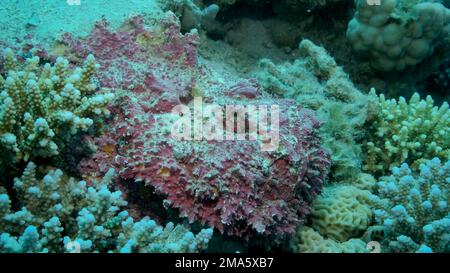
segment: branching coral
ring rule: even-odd
[[[7,49],[4,53],[3,69],[6,79],[0,76],[0,171],[5,170],[6,166],[23,161],[32,160],[37,157],[47,158],[56,156],[69,142],[71,138],[78,133],[87,131],[98,123],[101,118],[108,114],[106,107],[114,98],[113,94],[108,93],[100,94],[94,94],[96,87],[93,82],[93,76],[97,68],[96,61],[92,55],[88,56],[82,68],[71,69],[68,61],[62,58],[58,58],[53,66],[49,64],[40,65],[40,60],[37,56],[27,59],[23,63],[18,61],[11,50]]]
[[[260,65],[261,70],[256,72],[255,76],[259,79],[263,87],[270,92],[285,98],[294,99],[307,107],[317,111],[324,124],[321,130],[321,134],[325,142],[324,146],[331,152],[333,164],[333,175],[336,181],[349,180],[354,180],[359,173],[362,162],[360,146],[356,143],[364,136],[363,124],[371,114],[372,98],[362,93],[356,88],[342,69],[324,49],[315,45],[310,40],[303,40],[300,45],[300,49],[303,58],[297,60],[293,63],[288,63],[276,65],[269,60],[263,60]]]
[[[399,165],[404,162],[409,162],[413,169],[417,169],[421,162],[426,159],[430,159],[436,156],[446,160],[450,159],[450,112],[448,103],[444,102],[440,108],[436,107],[431,97],[427,96],[426,100],[421,100],[419,94],[414,94],[408,103],[402,96],[398,101],[394,100],[387,100],[382,93],[379,97],[379,109],[375,118],[371,123],[371,129],[370,138],[366,145],[366,155],[364,169],[371,172],[378,172],[382,174],[391,168]]]
[[[450,161],[442,163],[437,157],[420,165],[420,174],[416,175],[407,164],[393,168],[391,176],[382,178],[378,184],[378,195],[373,195],[371,199],[375,208],[375,220],[379,226],[372,229],[382,228],[385,234],[383,251],[388,252],[450,252],[450,211],[449,207],[450,187]]]
[[[212,234],[212,229],[205,229],[195,236],[181,225],[175,226],[170,222],[165,228],[157,225],[155,221],[145,217],[136,223],[122,208],[127,203],[123,199],[120,191],[113,192],[109,190],[111,179],[114,173],[112,168],[102,181],[93,181],[90,186],[84,181],[77,181],[66,176],[58,169],[49,170],[42,179],[37,179],[38,171],[36,165],[30,161],[21,178],[14,179],[14,191],[20,210],[16,211],[12,209],[10,196],[2,188],[0,198],[0,252],[140,252],[194,252],[205,248]]]
[[[357,9],[355,16],[348,25],[347,36],[355,51],[367,56],[370,59],[372,67],[377,70],[386,72],[393,71],[403,71],[409,66],[417,65],[430,56],[438,45],[448,43],[450,36],[450,10],[446,8],[441,4],[418,0],[410,1],[386,0],[380,1],[380,5],[370,5],[368,0],[355,0]]]
[[[318,7],[323,7],[340,2],[342,0],[276,0],[272,1],[274,6],[274,10],[278,13],[282,15],[293,15],[299,16],[299,14],[304,14]],[[259,2],[264,3],[264,0]]]

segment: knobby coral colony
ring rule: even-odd
[[[168,3],[181,18],[170,12],[148,25],[140,15],[127,20],[122,27],[112,30],[105,18],[96,23],[90,34],[82,38],[66,33],[47,51],[31,51],[37,55],[25,59],[10,49],[4,50],[0,81],[0,252],[194,252],[206,250],[213,233],[232,236],[249,245],[256,237],[268,248],[288,240],[288,250],[296,252],[368,252],[367,242],[378,241],[383,252],[450,252],[449,171],[450,110],[446,101],[438,108],[429,96],[422,101],[417,93],[408,102],[403,98],[388,100],[385,96],[361,92],[325,49],[304,38],[299,47],[299,60],[277,64],[264,58],[250,80],[208,64],[198,53],[199,33],[194,27],[207,29],[221,9],[230,8],[237,0],[197,2],[175,0]],[[365,1],[356,0],[356,12],[348,27],[347,36],[355,50],[368,58],[372,67],[382,72],[402,71],[425,61],[448,35],[450,13],[442,4],[390,0],[375,8],[369,7]],[[171,136],[173,123],[181,117],[171,109],[183,103],[192,109],[195,96],[201,96],[205,105],[279,106],[279,147],[272,151],[261,151],[262,139],[230,141],[196,139],[192,141],[175,139]],[[136,189],[131,183],[140,183],[163,199],[164,209],[177,212],[176,225],[163,217],[150,217],[145,209],[136,213],[130,192]],[[330,5],[340,1],[282,0],[277,7],[281,10],[294,6],[299,9]],[[81,144],[89,148],[80,155],[72,151]],[[226,128],[224,132],[234,135],[236,128]],[[441,76],[440,86],[445,86],[445,77]],[[226,116],[216,122],[227,123]],[[189,230],[201,226],[196,234]]]

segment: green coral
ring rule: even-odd
[[[266,90],[274,94],[285,98],[294,99],[306,107],[317,111],[318,115],[324,123],[321,129],[321,135],[324,140],[324,147],[331,151],[333,166],[332,164],[333,181],[354,180],[359,175],[362,164],[362,154],[361,147],[358,143],[365,137],[364,123],[371,116],[375,98],[362,93],[353,84],[342,68],[338,66],[333,58],[328,54],[324,48],[314,45],[310,40],[303,40],[299,47],[302,57],[293,62],[276,65],[269,60],[265,59],[260,62],[260,69],[254,73],[255,76]]]
[[[102,118],[108,114],[107,106],[115,97],[110,93],[95,93],[96,87],[92,79],[98,66],[93,55],[88,55],[83,67],[72,69],[68,61],[61,57],[57,59],[54,65],[47,64],[41,65],[41,60],[37,56],[27,59],[23,62],[19,62],[11,49],[5,49],[4,54],[3,69],[6,79],[0,74],[0,171],[2,172],[13,164],[24,162],[38,158],[52,158],[58,155],[68,144],[73,137],[99,125]]]
[[[101,181],[78,181],[65,175],[59,169],[51,169],[45,172],[42,179],[38,178],[41,174],[35,164],[30,161],[21,177],[14,180],[13,192],[16,199],[14,206],[21,209],[14,211],[11,199],[4,188],[0,189],[0,252],[151,252],[194,252],[204,249],[212,235],[212,229],[201,230],[196,236],[184,227],[170,223],[163,228],[147,217],[137,222],[122,209],[128,203],[123,199],[120,191],[110,192],[111,179],[115,176],[112,168]]]
[[[219,11],[219,6],[215,4],[208,5],[204,5],[198,1],[186,0],[173,0],[169,1],[165,0],[160,0],[160,5],[166,10],[171,10],[180,17],[180,20],[182,31],[189,31],[194,28],[200,29],[202,27],[207,30],[211,30],[215,28],[219,24],[214,21]]]
[[[373,173],[379,173],[383,174],[394,166],[398,166],[404,162],[408,162],[413,169],[417,169],[420,164],[423,160],[430,159],[436,156],[446,160],[450,159],[450,112],[448,103],[444,102],[440,108],[436,107],[431,97],[427,96],[425,100],[421,100],[419,95],[415,93],[408,102],[402,97],[397,101],[393,99],[388,101],[382,93],[379,97],[378,113],[370,123],[371,131],[369,140],[365,146],[366,151],[364,169]]]
[[[308,226],[299,227],[296,234],[290,239],[290,248],[293,252],[324,253],[365,253],[369,252],[365,239],[361,238],[371,224],[373,215],[372,209],[370,205],[371,190],[376,182],[374,178],[369,174],[361,173],[355,181],[346,181],[348,184],[343,183],[330,185],[324,188],[320,196],[312,203]]]
[[[383,244],[382,251],[387,252],[450,252],[450,166],[450,161],[443,163],[437,157],[420,165],[420,173],[416,173],[406,164],[392,169],[392,175],[381,179],[377,184],[377,194],[371,197],[371,201],[374,207],[376,226],[369,228],[372,230],[383,231],[385,236],[381,239]]]

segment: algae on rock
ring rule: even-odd
[[[316,111],[324,123],[320,134],[324,140],[324,145],[332,154],[333,181],[352,180],[360,173],[362,162],[361,148],[358,143],[364,138],[365,134],[364,124],[371,115],[375,99],[371,96],[364,94],[355,87],[345,72],[326,51],[325,49],[314,44],[308,40],[303,40],[299,47],[303,57],[291,63],[285,63],[277,65],[266,59],[261,60],[259,69],[254,74],[268,92],[281,97],[293,99],[305,106]]]

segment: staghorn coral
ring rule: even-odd
[[[421,100],[419,94],[415,93],[408,103],[402,96],[397,102],[395,99],[387,100],[382,93],[379,97],[378,110],[373,120],[370,121],[371,130],[369,139],[365,146],[366,152],[363,169],[368,171],[382,174],[394,167],[399,165],[404,162],[408,162],[413,169],[417,169],[422,161],[437,156],[446,160],[450,158],[450,140],[448,136],[450,135],[450,112],[448,103],[444,102],[441,107],[434,106],[434,102],[430,96],[427,96],[425,100]]]
[[[293,252],[298,253],[368,253],[367,244],[363,240],[359,239],[351,239],[347,241],[343,242],[338,242],[332,239],[328,239],[324,237],[319,233],[313,229],[305,226],[300,228],[290,241],[290,248]]]
[[[371,5],[367,0],[355,0],[356,8],[355,16],[349,23],[347,31],[347,37],[356,52],[369,58],[373,68],[381,72],[402,71],[409,67],[419,64],[431,55],[438,46],[448,44],[450,37],[450,10],[446,8],[440,3],[434,3],[420,0],[408,1],[389,0],[381,1],[379,5]]]
[[[312,203],[311,217],[311,227],[322,235],[340,242],[344,242],[348,240],[364,233],[371,223],[372,213],[369,203],[370,192],[366,190],[362,190],[350,185],[335,185],[326,187],[320,196]]]
[[[0,75],[0,172],[4,172],[11,165],[37,158],[53,158],[68,146],[74,136],[80,133],[85,133],[91,128],[99,125],[101,119],[109,113],[106,107],[114,98],[112,93],[94,94],[96,87],[93,82],[93,76],[97,68],[96,61],[92,55],[87,56],[84,65],[80,68],[71,69],[68,61],[59,57],[54,65],[46,64],[41,66],[39,57],[35,56],[22,62],[17,60],[11,49],[5,49],[4,54],[3,69],[6,79]]]
[[[450,160],[442,163],[438,157],[420,164],[420,173],[416,174],[407,164],[403,164],[398,168],[392,168],[392,176],[384,177],[377,183],[378,193],[372,196],[371,201],[375,209],[374,213],[377,226],[370,228],[383,230],[385,235],[382,250],[386,252],[450,252],[450,212],[449,208],[450,168]]]
[[[10,196],[5,193],[0,194],[0,252],[98,252],[194,252],[205,248],[212,234],[212,229],[205,229],[195,236],[181,225],[176,226],[170,223],[164,227],[158,226],[156,222],[146,217],[136,222],[122,208],[127,202],[123,200],[121,191],[111,192],[109,188],[114,172],[112,168],[101,181],[91,181],[90,184],[66,176],[58,169],[49,169],[42,179],[38,179],[38,170],[34,162],[29,162],[21,178],[15,178],[13,188],[20,210],[13,211]]]
[[[100,82],[108,82],[110,88],[124,89],[118,93],[120,103],[113,108],[114,118],[109,124],[110,132],[96,141],[99,148],[94,158],[84,164],[83,169],[104,172],[108,166],[114,166],[122,180],[143,181],[164,197],[166,206],[179,209],[181,216],[193,221],[198,220],[224,233],[248,238],[255,235],[272,236],[276,239],[295,232],[296,226],[302,223],[309,211],[309,204],[320,191],[328,173],[330,161],[327,154],[321,149],[319,139],[316,134],[320,124],[314,117],[314,113],[289,100],[276,100],[263,96],[255,83],[248,82],[236,84],[225,76],[213,77],[211,72],[197,66],[196,44],[197,38],[196,33],[180,34],[180,25],[173,13],[168,13],[162,24],[146,30],[142,28],[139,18],[135,18],[118,32],[111,32],[103,25],[98,25],[91,35],[82,41],[67,40],[74,52],[81,54],[92,52],[102,55],[103,50],[109,52],[100,63],[102,70],[99,76]],[[260,142],[247,140],[234,141],[177,141],[171,135],[171,126],[179,117],[171,113],[173,107],[190,101],[195,94],[202,94],[205,104],[230,105],[280,105],[280,144],[278,150],[271,152],[261,152]],[[123,43],[134,50],[123,55]],[[122,78],[133,79],[134,83],[122,82]]]
[[[262,60],[260,64],[260,71],[255,72],[255,77],[260,81],[262,86],[272,93],[281,97],[293,99],[311,109],[317,110],[319,117],[324,123],[320,132],[324,142],[324,146],[332,153],[332,165],[333,180],[338,181],[348,180],[353,181],[359,174],[362,163],[361,148],[357,143],[363,138],[365,133],[363,127],[367,119],[372,115],[371,109],[373,98],[362,93],[356,88],[342,69],[324,49],[315,45],[310,40],[303,40],[299,47],[303,57],[292,63],[287,63],[276,65],[269,60]]]

